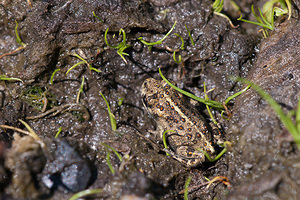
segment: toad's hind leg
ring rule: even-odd
[[[186,146],[182,146],[178,148],[177,147],[176,153],[173,151],[169,149],[162,150],[169,154],[175,159],[186,166],[187,167],[195,167],[199,165],[201,163],[205,161],[205,157],[203,153],[201,152],[199,152],[191,151],[191,147]]]
[[[222,145],[224,142],[224,140],[222,132],[222,128],[218,126],[217,126],[211,122],[210,125],[211,129],[212,127],[213,139],[213,144]]]

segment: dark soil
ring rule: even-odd
[[[99,188],[103,191],[90,199],[183,199],[182,191],[188,176],[192,177],[190,185],[189,199],[300,199],[300,183],[299,150],[273,110],[256,92],[250,89],[234,100],[228,107],[232,114],[227,121],[223,119],[219,111],[212,111],[222,128],[224,137],[233,144],[228,152],[215,163],[204,163],[196,168],[189,169],[163,152],[163,145],[148,137],[148,131],[155,130],[156,124],[143,108],[140,92],[141,83],[150,76],[160,80],[159,67],[167,78],[176,82],[178,86],[203,98],[204,81],[208,90],[215,89],[208,94],[210,99],[222,102],[228,97],[244,88],[243,84],[233,81],[232,76],[240,76],[258,84],[276,100],[286,112],[296,109],[300,92],[300,42],[299,1],[293,1],[293,15],[289,21],[287,17],[277,18],[275,30],[264,40],[257,26],[233,21],[235,25],[240,24],[239,28],[232,28],[227,20],[213,13],[210,0],[196,1],[158,1],[154,0],[144,1],[96,1],[90,0],[70,1],[32,1],[32,8],[26,0],[0,1],[0,56],[19,47],[15,39],[15,20],[19,23],[18,32],[26,47],[18,52],[0,58],[0,75],[18,78],[24,81],[0,81],[0,124],[27,130],[19,119],[26,121],[42,140],[35,140],[31,137],[8,128],[0,130],[0,199],[67,199],[80,190]],[[123,29],[126,34],[126,43],[130,45],[125,51],[124,59],[117,53],[117,49],[108,47],[103,37],[109,27],[107,37],[109,45],[118,45],[122,40],[118,30]],[[251,19],[250,12],[251,4],[262,5],[264,1],[245,0],[238,2],[244,17]],[[137,39],[142,36],[145,41],[158,41],[169,31],[175,21],[177,22],[174,30],[162,44],[155,45],[150,49]],[[117,131],[112,131],[106,104],[99,92],[104,94],[117,121]],[[66,75],[68,69],[82,60],[75,57],[75,52],[100,72],[90,70],[86,64],[79,65]],[[234,20],[240,15],[225,1],[224,12]],[[206,188],[207,178],[211,180],[218,176],[227,177],[230,186],[218,181]],[[122,163],[103,143],[115,148],[123,157]],[[183,59],[178,65],[172,58],[174,49]],[[183,37],[185,50],[180,50],[181,39],[172,33],[177,33]],[[83,90],[78,101],[77,95],[84,76]],[[107,163],[108,151],[114,173],[113,175]],[[199,111],[208,116],[204,105],[198,105]],[[185,24],[191,32],[195,45],[191,43]],[[54,75],[53,84],[50,84],[51,75],[57,69],[61,69]],[[62,131],[57,138],[54,137],[61,126]],[[93,16],[93,10],[100,20]]]

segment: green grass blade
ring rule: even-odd
[[[97,72],[101,72],[102,71],[95,68],[91,66],[93,65],[90,64],[83,58],[76,53],[72,55],[70,55],[76,57],[81,60],[81,61],[72,66],[66,73],[66,75],[73,69],[79,65],[82,64],[86,64],[91,72],[92,70]]]
[[[261,9],[259,8],[258,8],[260,15],[263,21],[267,28],[268,26],[268,29],[273,30],[274,29],[273,24],[270,24],[265,18],[262,13]],[[274,15],[274,11],[273,9],[273,13]],[[273,22],[273,18],[272,16],[272,20]]]
[[[72,56],[74,56],[78,58],[83,61],[86,65],[89,65],[89,63],[83,58],[76,53]]]
[[[5,75],[0,75],[0,80],[7,81],[19,81],[23,83],[23,81],[22,80],[18,78],[8,77]]]
[[[55,70],[54,71],[51,76],[50,81],[50,85],[53,85],[53,80],[56,73],[62,69],[57,69]]]
[[[79,90],[77,94],[76,101],[76,103],[79,103],[81,93],[83,92],[84,82],[85,78],[83,75],[82,80]]]
[[[114,154],[118,157],[119,161],[122,162],[123,158],[122,157],[117,151],[117,150],[109,145],[108,145],[104,143],[100,143],[108,149],[112,150]]]
[[[263,15],[268,22],[271,22],[274,15],[273,16],[272,10],[273,12],[273,6],[275,9],[274,4],[279,2],[277,1],[279,0],[270,0],[265,3],[264,4],[262,8],[262,11]]]
[[[242,19],[242,15],[236,20],[242,21],[248,23],[257,25],[267,29],[273,30],[273,29],[272,25],[267,22],[265,19],[261,12],[260,8],[259,10],[260,14],[262,17],[264,21],[266,21],[267,23],[265,24],[261,19],[255,12],[254,10],[254,6],[252,4],[251,9],[251,11],[255,18],[256,18],[257,22],[248,20]]]
[[[196,96],[181,89],[177,87],[167,80],[163,75],[160,68],[159,69],[159,73],[163,80],[167,82],[166,83],[179,92],[183,94],[200,102],[217,109],[223,110],[224,108],[222,104],[222,103],[216,101],[210,100],[206,100],[202,98]]]
[[[106,161],[108,166],[110,170],[113,175],[115,174],[115,170],[112,165],[110,159],[110,152],[107,148],[106,157]]]
[[[299,150],[300,150],[300,132],[298,131],[296,126],[290,118],[286,115],[284,113],[279,104],[268,94],[261,88],[257,85],[245,79],[239,78],[237,78],[237,80],[250,85],[264,100],[266,100],[271,107],[276,113],[281,121],[284,125],[287,130],[288,130],[295,140]]]
[[[207,104],[206,106],[207,110],[209,115],[211,119],[214,124],[218,124],[214,117],[213,116],[212,112],[211,111],[209,106]],[[204,80],[203,84],[205,99],[205,100],[209,100],[209,98],[207,94],[205,82]]]
[[[124,98],[122,97],[118,99],[118,106],[121,106],[123,104]]]
[[[103,71],[99,70],[101,69],[97,69],[91,66],[89,66],[89,68],[92,72],[92,70],[98,72],[98,73]]]
[[[124,40],[124,36],[123,34],[123,38],[122,42],[121,42],[117,45],[111,45],[108,43],[107,34],[109,30],[109,28],[107,28],[104,35],[105,42],[107,46],[111,48],[118,49],[123,46],[122,44]],[[121,30],[120,28],[119,35]],[[125,37],[125,41],[126,43],[126,39]],[[122,30],[124,31],[123,28]]]
[[[220,0],[215,0],[215,2],[214,2],[212,7],[213,7],[214,12],[219,13],[222,11],[223,7],[223,0],[219,1]]]
[[[105,97],[102,93],[103,92],[99,92],[102,97],[104,100],[107,106],[108,110],[108,112],[111,124],[112,131],[116,131],[117,128],[116,121],[115,117],[111,111],[109,104]]]
[[[267,25],[257,22],[248,20],[242,19],[242,15],[241,14],[240,18],[239,18],[236,20],[242,21],[248,23],[249,23],[260,26],[265,28],[269,29],[271,28]]]
[[[122,41],[119,44],[114,46],[109,44],[107,40],[107,34],[109,29],[107,28],[104,36],[105,40],[106,43],[108,47],[116,49],[118,49],[117,54],[118,52],[118,54],[123,60],[127,65],[127,61],[123,55],[128,56],[130,55],[126,53],[123,51],[131,46],[127,44],[126,43],[126,34],[124,30],[124,29],[121,28],[119,31],[119,35],[123,34],[121,35],[123,35]]]
[[[35,140],[40,141],[41,141],[40,137],[36,134],[32,128],[24,121],[20,119],[19,120],[26,128],[29,132],[30,133],[30,137],[31,135]]]
[[[80,198],[82,198],[86,196],[97,194],[102,192],[102,189],[86,189],[88,190],[84,190],[77,193],[72,196],[69,200],[76,200]]]
[[[177,22],[178,21],[175,21],[172,27],[166,35],[161,39],[155,42],[145,42],[147,41],[143,40],[143,37],[139,37],[138,40],[139,40],[144,44],[148,46],[152,46],[157,44],[161,44],[171,33],[175,27],[175,26]]]
[[[260,18],[256,13],[254,10],[254,6],[252,3],[251,7],[251,11],[253,15],[260,24],[263,24],[262,20]]]
[[[62,130],[62,127],[59,127],[59,129],[54,138],[58,138],[58,137]]]
[[[107,28],[104,35],[105,42],[108,47],[113,48],[117,48],[117,46],[113,46],[109,44],[107,38],[107,34],[109,30],[109,28]]]
[[[17,31],[18,27],[18,23],[15,19],[16,26],[15,27],[16,41],[18,44],[24,47],[26,46],[26,44],[22,42],[22,41],[18,33],[18,29]]]
[[[218,155],[213,158],[211,158],[209,154],[207,152],[200,149],[199,149],[205,156],[209,162],[214,162],[218,160],[221,156],[227,152],[226,144],[223,149]]]
[[[214,10],[219,6],[220,0],[215,0],[213,4],[212,5],[213,10]]]
[[[181,46],[180,49],[183,50],[184,50],[184,41],[181,35],[180,35],[176,33],[173,34],[180,38],[181,42]]]
[[[238,28],[238,26],[235,26],[232,22],[229,17],[222,13],[214,12],[214,14],[222,17],[226,19],[229,23],[232,28]]]
[[[131,46],[128,45],[126,45],[124,46],[120,48],[119,48],[117,52],[119,56],[123,59],[123,60],[127,65],[127,61],[124,56],[124,55],[128,56],[130,55],[124,52],[123,51],[127,48]]]
[[[286,4],[288,8],[288,17],[289,15],[288,20],[291,18],[291,13],[292,13],[291,9],[292,9],[291,1],[289,0],[285,0]]]
[[[221,155],[222,157],[224,153],[225,154],[227,151],[226,144],[225,146],[222,150],[213,160],[213,162],[218,161],[216,160],[220,159]]]
[[[163,144],[165,149],[168,149],[166,138],[166,133],[171,132],[177,132],[173,130],[167,130],[163,132]],[[170,156],[170,154],[168,153],[165,154],[168,156]]]
[[[242,90],[236,93],[231,96],[228,97],[225,101],[225,105],[227,105],[230,101],[243,93],[248,90],[251,86],[252,85],[249,85]]]
[[[92,12],[94,17],[98,19],[98,20],[103,23],[105,22],[101,19],[99,19],[101,18],[97,16],[94,11]]]
[[[298,105],[297,106],[296,117],[296,121],[297,131],[299,135],[300,133],[300,97],[299,95]]]
[[[84,64],[86,63],[83,61],[81,61],[75,64],[70,68],[67,70],[66,75],[73,69],[79,65]]]
[[[121,35],[122,33],[123,39],[119,46],[121,46],[119,48],[124,48],[126,45],[126,35],[125,31],[121,28],[119,31],[119,35]],[[121,50],[123,51],[125,49]]]
[[[188,28],[186,24],[185,23],[185,27],[188,33],[189,37],[191,41],[191,43],[194,47],[195,45],[195,43]]]
[[[188,200],[188,188],[192,179],[192,178],[193,177],[189,176],[186,181],[185,183],[184,190],[184,200]]]
[[[174,51],[173,54],[173,60],[178,64],[180,64],[182,62],[182,58],[180,54],[178,57],[178,61],[176,58],[176,51]]]

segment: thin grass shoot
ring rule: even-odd
[[[114,151],[112,152],[116,155],[120,162],[124,161],[123,160],[122,156],[118,153],[116,149],[107,144],[103,143],[100,144],[106,147],[106,148],[112,150],[110,151]]]
[[[62,131],[62,127],[59,127],[59,129],[55,135],[54,139],[55,137],[55,139],[58,138],[59,135]]]
[[[129,56],[129,54],[124,52],[124,50],[130,47],[130,45],[128,44],[126,44],[126,34],[124,30],[124,29],[121,28],[119,31],[119,35],[123,34],[122,35],[123,37],[121,42],[117,45],[110,45],[108,42],[107,36],[109,29],[110,28],[107,28],[104,35],[105,42],[107,46],[111,48],[118,49],[117,52],[119,56],[120,56],[123,60],[127,65],[127,61],[124,56]]]
[[[79,65],[84,64],[86,64],[91,72],[92,70],[97,72],[101,72],[101,70],[95,68],[83,58],[76,53],[72,55],[70,55],[76,57],[81,60],[81,61],[75,64],[70,68],[67,70],[66,75],[72,70]]]
[[[188,190],[190,183],[192,179],[192,176],[189,176],[186,181],[184,187],[184,200],[188,200],[188,193],[189,191]]]
[[[163,144],[165,149],[168,149],[168,147],[166,139],[166,133],[171,132],[177,132],[173,130],[167,130],[163,132]],[[170,154],[166,152],[166,155],[169,156],[170,156]]]
[[[88,189],[84,190],[74,194],[69,200],[75,200],[84,198],[84,197],[100,193],[102,192],[102,189]]]
[[[180,64],[182,61],[182,57],[180,54],[178,57],[178,61],[176,58],[176,51],[174,51],[173,54],[173,60],[178,64]]]
[[[50,85],[54,85],[53,84],[54,77],[57,72],[61,70],[62,69],[58,69],[54,70],[54,71],[51,76],[50,79]]]
[[[15,20],[16,25],[15,28],[16,42],[21,46],[16,49],[10,52],[5,53],[1,55],[0,54],[0,59],[6,56],[14,54],[23,49],[27,46],[26,45],[24,42],[23,43],[19,35],[18,30],[18,22]]]
[[[288,19],[290,19],[291,15],[291,4],[290,0],[270,0],[265,3],[263,7],[263,11],[262,12],[260,8],[258,8],[259,13],[259,17],[254,10],[254,6],[252,4],[251,9],[251,11],[253,15],[256,19],[256,21],[252,21],[248,20],[242,18],[242,14],[237,20],[257,25],[263,27],[262,31],[265,38],[269,35],[267,29],[272,30],[274,30],[274,21],[275,15],[277,16],[281,16],[287,14],[289,15]],[[279,2],[281,7],[275,6]]]
[[[22,41],[18,33],[18,23],[15,19],[16,26],[15,27],[16,41],[18,44],[24,47],[26,47],[26,44],[23,42]]]
[[[76,101],[76,103],[79,103],[80,99],[81,92],[82,94],[83,92],[85,78],[83,75],[82,80],[79,90],[77,94]]]
[[[4,81],[18,81],[24,83],[21,79],[12,77],[8,77],[5,75],[0,75],[0,82],[1,80]]]
[[[221,12],[223,8],[223,3],[224,5],[223,0],[219,1],[221,0],[215,0],[213,4],[212,3],[212,7],[214,11],[215,12],[220,13]]]
[[[100,22],[104,23],[104,22],[101,18],[96,15],[94,11],[92,12],[94,17],[98,19]]]
[[[115,174],[115,170],[111,163],[110,156],[110,152],[107,148],[106,153],[106,161],[108,166],[110,170],[113,175]]]
[[[24,121],[20,119],[19,120],[26,128],[30,133],[31,136],[36,140],[41,141],[40,137],[36,134],[32,128]]]
[[[284,113],[280,105],[267,93],[260,87],[252,82],[242,78],[238,78],[235,80],[251,85],[252,90],[253,89],[268,103],[278,116],[280,120],[288,131],[292,136],[299,150],[300,150],[300,127],[299,123],[300,119],[300,111],[299,107],[300,103],[299,104],[300,100],[299,98],[297,113],[296,114],[296,122],[294,123],[292,119],[287,116],[289,115],[284,114]]]
[[[225,101],[225,105],[226,105],[232,100],[243,93],[247,91],[251,86],[252,85],[249,85],[245,87],[245,88],[238,92],[228,97]]]
[[[221,0],[215,0],[213,4],[212,5],[213,10],[215,15],[216,15],[220,16],[224,18],[228,21],[232,28],[236,28],[239,26],[234,26],[232,22],[229,17],[222,13],[221,12],[223,8],[224,3],[223,0],[219,1]]]
[[[72,70],[78,66],[78,65],[85,64],[85,62],[83,61],[81,61],[77,63],[72,66],[72,67],[67,70],[66,75]]]
[[[180,38],[181,42],[181,46],[180,49],[183,50],[184,50],[184,41],[182,36],[176,33],[173,34]]]
[[[174,29],[176,25],[177,21],[175,21],[172,27],[169,31],[164,37],[159,40],[155,42],[148,42],[143,39],[143,37],[139,37],[138,40],[139,40],[144,44],[148,46],[152,46],[157,44],[161,44],[171,33]]]
[[[159,73],[163,80],[167,82],[166,83],[179,92],[193,99],[195,99],[195,100],[205,104],[216,109],[223,110],[224,108],[222,104],[222,103],[216,101],[210,100],[206,100],[202,98],[196,96],[183,90],[179,88],[174,85],[164,77],[162,73],[160,67],[159,69]]]
[[[122,97],[118,99],[118,106],[121,106],[123,104],[124,100],[124,98]]]
[[[195,45],[195,43],[188,28],[186,24],[185,23],[185,27],[188,33],[189,37],[191,41],[191,43],[194,47]]]
[[[213,158],[211,158],[209,154],[207,152],[200,149],[199,149],[202,153],[203,151],[203,153],[209,162],[214,162],[216,161],[227,152],[228,148],[229,147],[231,146],[231,142],[227,141],[226,141],[222,144],[218,144],[223,147],[222,151],[217,155]]]
[[[102,97],[104,100],[107,106],[109,116],[111,124],[112,131],[116,131],[117,129],[116,120],[114,115],[111,111],[109,104],[105,97],[102,93],[101,91],[99,92]]]
[[[211,119],[213,123],[217,125],[218,124],[213,115],[211,111],[209,106],[207,104],[206,106],[207,110]],[[209,98],[207,94],[209,93],[206,91],[206,87],[205,82],[204,80],[203,85],[204,90],[205,100],[207,100],[208,102]]]

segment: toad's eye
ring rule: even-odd
[[[147,82],[146,80],[143,84],[143,87],[146,88],[147,86]]]

